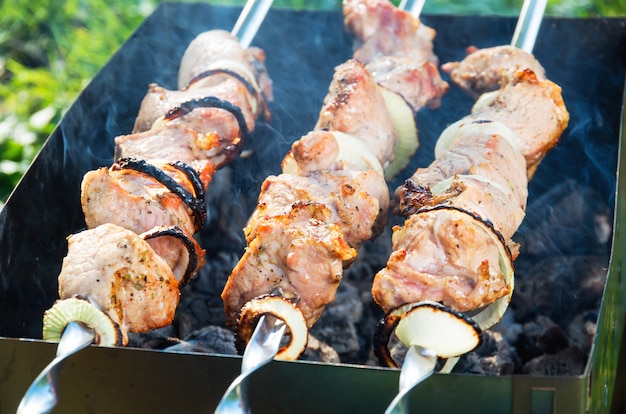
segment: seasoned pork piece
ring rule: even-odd
[[[211,30],[199,34],[187,47],[181,61],[178,78],[178,89],[183,90],[196,80],[203,77],[208,71],[223,70],[234,72],[245,79],[250,83],[255,84],[267,101],[272,101],[272,84],[265,67],[265,54],[262,49],[251,47],[247,49],[243,48],[236,37],[227,31],[219,30]]]
[[[128,343],[128,332],[142,332],[166,326],[172,322],[179,299],[178,283],[165,261],[139,236],[133,232],[112,224],[105,224],[68,237],[68,253],[64,260],[59,278],[59,298],[64,299],[77,295],[85,297],[118,324],[123,335],[123,344]]]
[[[467,49],[468,56],[461,62],[452,62],[442,65],[442,70],[449,74],[454,83],[472,95],[477,96],[483,93],[499,89],[503,83],[507,82],[510,75],[526,69],[533,71],[539,79],[546,79],[545,70],[532,54],[510,45],[504,45],[490,48],[480,49],[473,47]]]
[[[486,119],[503,123],[516,134],[520,151],[525,158],[527,164],[528,176],[532,177],[538,165],[548,151],[558,143],[562,134],[569,122],[569,115],[562,97],[561,88],[551,81],[539,79],[533,71],[523,70],[511,77],[511,81],[505,85],[498,91],[478,100],[473,108],[471,118],[476,119]]]
[[[130,169],[103,168],[88,172],[84,177],[81,186],[81,201],[87,227],[94,228],[106,223],[111,223],[140,234],[159,226],[177,226],[193,241],[192,236],[198,228],[188,205],[184,203],[180,196],[172,192],[155,178],[147,174]],[[171,268],[175,269],[177,279],[181,280],[185,274],[188,253],[187,248],[178,241],[165,238],[159,238],[148,241],[158,253],[166,258]],[[196,271],[204,264],[204,251],[198,246],[194,246],[199,255]],[[194,191],[189,187],[187,191]]]
[[[436,33],[433,29],[423,24],[409,13],[396,7],[390,2],[386,0],[343,0],[344,26],[357,40],[353,57],[361,62],[368,63],[381,56],[397,56],[408,57],[417,62],[429,61],[437,66],[439,58],[434,54],[432,43]]]
[[[208,186],[217,166],[224,162],[228,157],[228,148],[224,146],[218,136],[214,134],[202,134],[193,129],[177,124],[171,124],[147,131],[128,135],[122,135],[115,138],[115,149],[114,158],[117,160],[125,158],[133,158],[149,160],[163,160],[169,162],[183,162],[193,167],[200,175],[204,185]]]
[[[235,116],[226,109],[218,107],[196,105],[192,111],[171,121],[163,120],[164,115],[184,103],[209,97],[213,97],[229,103],[239,108],[245,120],[247,130],[252,130],[256,119],[254,98],[241,82],[233,78],[228,78],[215,85],[191,88],[187,90],[168,90],[155,84],[149,85],[149,89],[141,104],[132,132],[141,132],[146,131],[164,122],[181,124],[195,129],[201,134],[214,134],[227,143],[237,137],[241,137],[241,128]]]
[[[320,113],[315,129],[344,132],[356,136],[369,151],[374,154],[383,167],[393,160],[393,155],[396,139],[393,124],[382,97],[374,80],[363,64],[352,59],[336,67],[334,75]]]
[[[448,83],[442,80],[437,67],[438,59],[433,51],[433,42],[436,32],[422,23],[408,12],[396,8],[388,0],[345,0],[343,4],[344,22],[347,31],[354,35],[357,40],[354,58],[365,64],[377,83],[402,96],[412,107],[415,112],[426,105],[434,109],[440,105],[441,96],[446,93],[449,87]]]
[[[394,228],[392,239],[392,253],[386,267],[375,275],[372,291],[375,300],[385,312],[407,303],[415,303],[424,300],[436,301],[462,312],[474,310],[483,307],[508,294],[510,288],[506,283],[500,264],[502,247],[494,236],[471,215],[459,210],[442,208],[416,214],[409,217],[403,226]]]

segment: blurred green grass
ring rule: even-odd
[[[79,93],[126,39],[159,4],[160,0],[0,0],[0,208],[27,168],[45,140]],[[502,0],[486,0],[479,2],[456,0],[428,0],[422,13],[429,14],[494,15],[518,15],[522,1]],[[583,0],[549,0],[546,14],[552,16],[575,17],[626,17],[626,2],[622,0],[587,1]],[[274,0],[273,7],[309,9],[340,10],[340,0]],[[244,0],[207,1],[213,4],[232,6],[243,6]]]

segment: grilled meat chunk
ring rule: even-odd
[[[339,131],[356,136],[370,152],[374,154],[384,168],[393,158],[393,154],[396,138],[391,118],[386,108],[384,100],[374,80],[363,64],[352,59],[336,67],[335,72],[321,110],[315,130]],[[364,122],[364,120],[376,120],[377,122]]]
[[[149,160],[159,160],[169,162],[182,162],[191,166],[198,172],[205,187],[207,188],[218,165],[221,165],[228,156],[228,152],[216,134],[202,134],[193,129],[177,124],[172,124],[155,129],[139,133],[117,136],[114,141],[115,145],[114,159],[133,158]]]
[[[228,78],[216,85],[201,87],[195,87],[191,89],[180,91],[168,90],[155,84],[149,85],[149,90],[142,102],[135,124],[133,132],[141,132],[146,131],[164,122],[181,124],[196,129],[199,133],[216,135],[222,140],[228,141],[241,136],[241,128],[237,119],[229,112],[221,108],[200,106],[185,115],[170,121],[163,120],[164,115],[170,110],[177,108],[183,103],[204,98],[208,96],[214,97],[227,102],[239,108],[245,119],[247,130],[252,130],[256,117],[253,98],[243,84],[236,79]]]
[[[439,208],[410,216],[401,227],[395,227],[392,239],[392,252],[386,267],[376,274],[372,289],[373,297],[385,312],[407,303],[414,303],[426,300],[436,301],[459,311],[471,311],[487,305],[508,294],[510,289],[507,285],[500,267],[501,249],[497,241],[473,215],[455,209]]]
[[[518,72],[497,92],[488,95],[478,100],[472,110],[472,117],[501,122],[514,131],[518,139],[519,148],[527,163],[528,176],[531,177],[539,164],[548,151],[558,143],[562,134],[569,122],[569,114],[565,106],[559,86],[548,80],[542,80],[533,72],[527,69]]]
[[[68,253],[64,260],[59,278],[59,298],[64,299],[77,295],[85,297],[99,308],[118,324],[123,335],[123,344],[128,343],[128,332],[142,332],[166,326],[171,323],[179,300],[178,283],[169,267],[142,237],[131,231],[112,224],[105,224],[73,235],[68,238]]]
[[[448,83],[442,80],[437,67],[438,59],[433,50],[433,42],[436,32],[406,11],[396,8],[388,0],[343,0],[344,23],[347,31],[356,37],[354,58],[365,64],[377,83],[402,96],[412,107],[415,112],[426,105],[434,109],[440,105],[441,96],[446,93],[449,87]]]
[[[284,297],[293,299],[310,327],[322,313],[325,306],[333,300],[345,267],[356,258],[358,248],[362,242],[373,237],[373,232],[380,228],[381,211],[388,199],[388,190],[382,176],[373,170],[362,172],[343,171],[339,174],[328,171],[320,171],[307,176],[284,174],[268,177],[263,184],[257,207],[244,230],[248,244],[246,252],[232,273],[222,295],[229,324],[235,324],[241,307],[252,298],[274,292],[280,292]]]
[[[150,175],[130,169],[119,169],[114,166],[110,168],[104,167],[87,173],[83,178],[81,189],[81,201],[87,227],[94,228],[106,223],[111,223],[140,234],[160,226],[175,226],[180,228],[195,245],[198,258],[193,274],[204,265],[204,253],[192,236],[198,227],[189,208],[177,194],[173,193],[160,182]],[[164,238],[157,238],[149,241],[150,244],[159,255],[167,259],[167,263],[175,272],[177,280],[182,280],[185,276],[188,258],[188,250],[179,240]],[[181,177],[181,184],[186,179]],[[192,191],[190,186],[187,190]]]
[[[206,77],[206,73],[217,69],[235,72],[252,84],[256,84],[265,100],[271,101],[273,97],[272,92],[272,83],[265,67],[265,54],[263,50],[255,47],[243,48],[236,37],[224,30],[211,30],[200,34],[188,45],[181,60],[178,78],[178,88],[182,90],[186,89],[195,82]],[[265,103],[259,102],[259,108],[264,108]]]
[[[534,72],[539,79],[546,79],[545,70],[532,54],[510,45],[503,45],[490,48],[480,49],[473,47],[467,49],[468,54],[462,62],[450,62],[442,65],[442,70],[449,74],[454,83],[469,93],[474,96],[499,89],[503,83],[508,82],[508,77],[522,70],[529,69]]]
[[[508,240],[515,232],[523,219],[527,196],[527,182],[525,160],[511,141],[489,129],[489,122],[468,123],[452,127],[458,135],[447,149],[427,168],[420,168],[396,190],[395,196],[399,204],[397,211],[407,217],[418,212],[422,208],[443,205],[455,206],[471,212],[491,221],[495,228]]]

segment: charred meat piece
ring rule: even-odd
[[[387,111],[383,98],[377,89],[376,83],[363,64],[352,59],[336,67],[335,72],[321,110],[315,129],[319,129],[342,132],[356,136],[370,152],[374,154],[383,167],[393,158],[393,152],[395,144],[395,136],[391,119]],[[369,119],[378,121],[376,123],[363,121]]]
[[[108,315],[121,328],[124,344],[128,343],[128,332],[142,332],[168,325],[173,318],[179,299],[178,283],[169,267],[142,237],[131,231],[112,224],[102,225],[73,235],[68,238],[68,255],[64,258],[59,280],[59,298],[64,299],[77,295],[85,297]]]
[[[510,75],[526,69],[533,71],[539,79],[546,79],[545,70],[532,54],[510,45],[503,45],[490,48],[480,49],[473,47],[468,48],[466,58],[460,62],[450,62],[442,65],[442,70],[449,74],[455,84],[474,96],[499,89],[503,83],[507,82]]]
[[[402,96],[416,112],[425,105],[434,108],[439,107],[441,96],[448,91],[448,83],[443,81],[437,68],[438,60],[433,50],[433,42],[435,31],[407,12],[395,7],[388,0],[345,0],[343,4],[344,22],[347,31],[354,35],[357,40],[353,57],[367,65],[367,69],[372,75],[377,83]]]

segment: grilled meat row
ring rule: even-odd
[[[263,184],[257,205],[244,230],[248,246],[244,254],[232,272],[222,294],[228,324],[236,325],[242,308],[248,301],[263,295],[278,295],[294,303],[302,313],[309,328],[318,320],[326,305],[333,301],[345,268],[355,260],[360,245],[378,234],[386,222],[389,203],[389,190],[384,178],[384,168],[393,161],[396,142],[396,130],[381,90],[386,88],[402,92],[426,85],[422,90],[411,92],[403,98],[416,110],[426,105],[436,106],[448,85],[440,78],[432,48],[434,31],[406,12],[397,9],[386,0],[344,1],[345,27],[358,38],[354,59],[337,66],[314,129],[294,143],[282,162],[283,174],[266,178]],[[425,77],[421,84],[413,82],[419,76]]]
[[[516,258],[517,246],[511,239],[524,218],[527,195],[527,182],[549,149],[556,145],[570,120],[559,86],[546,79],[540,64],[529,54],[506,46],[473,52],[463,62],[444,65],[444,69],[450,70],[454,81],[480,95],[470,115],[453,124],[442,134],[436,147],[436,159],[430,166],[418,169],[395,193],[396,211],[407,218],[403,226],[395,227],[392,240],[393,250],[386,267],[375,276],[372,291],[374,298],[384,311],[388,311],[404,304],[432,300],[463,312],[481,309],[510,294],[513,287],[503,271],[502,261]],[[502,257],[503,244],[511,254],[510,258]]]
[[[59,298],[63,299],[78,296],[86,298],[119,325],[125,345],[128,340],[128,332],[141,332],[165,326],[172,322],[179,299],[179,290],[204,264],[204,251],[193,237],[202,228],[206,218],[204,194],[216,169],[221,167],[237,155],[247,134],[253,130],[258,118],[270,119],[266,101],[272,98],[271,82],[265,70],[263,50],[255,48],[243,49],[235,37],[224,31],[216,30],[203,33],[194,39],[187,48],[180,65],[178,90],[169,90],[152,83],[143,101],[132,134],[115,137],[114,164],[87,172],[82,180],[81,199],[87,229],[68,238],[68,254],[64,259],[59,279]]]

